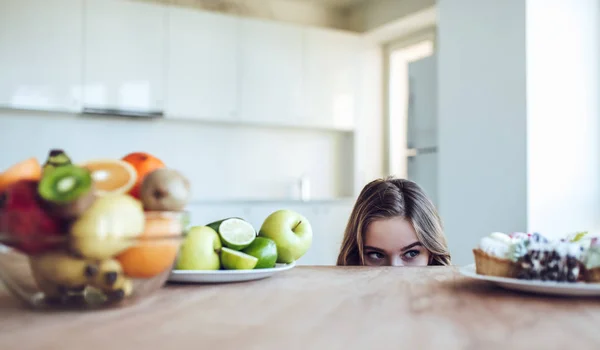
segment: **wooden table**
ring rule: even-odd
[[[0,350],[71,349],[84,350],[117,349],[192,349],[207,350],[246,349],[314,349],[318,350],[351,349],[568,349],[600,349],[600,299],[576,299],[533,296],[506,291],[461,277],[455,268],[443,267],[415,268],[365,268],[298,267],[265,280],[225,285],[169,285],[157,292],[153,297],[129,308],[83,313],[44,313],[25,310],[2,290],[0,294]]]

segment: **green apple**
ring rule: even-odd
[[[208,226],[196,226],[189,229],[187,234],[180,250],[178,260],[176,265],[176,269],[183,270],[216,270],[220,269],[220,253],[222,246],[218,233]]]
[[[306,253],[311,246],[313,234],[311,225],[307,219],[302,215],[296,212],[289,210],[278,210],[269,215],[263,223],[259,232],[259,236],[272,239],[277,244],[277,263],[290,263],[296,261]]]

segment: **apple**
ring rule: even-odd
[[[208,226],[193,226],[188,232],[185,238],[179,253],[179,257],[176,265],[176,269],[183,270],[216,270],[220,269],[220,252],[222,245],[218,233]]]
[[[277,244],[277,263],[290,263],[296,261],[306,253],[311,246],[313,234],[310,222],[302,215],[296,212],[289,210],[278,210],[269,215],[263,223],[259,231],[259,236],[272,239]]]

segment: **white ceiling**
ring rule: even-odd
[[[347,8],[355,6],[361,3],[367,2],[370,1],[377,1],[375,0],[293,0],[293,1],[309,3],[316,3],[320,5],[331,6],[331,7],[340,8]]]

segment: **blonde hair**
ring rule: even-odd
[[[408,180],[389,177],[375,180],[366,185],[361,192],[354,206],[347,225],[337,261],[338,266],[364,265],[364,236],[370,223],[377,220],[395,217],[402,217],[409,221],[415,230],[417,238],[424,248],[430,252],[431,258],[429,265],[450,265],[451,259],[443,229],[442,222],[434,205],[419,185]]]

